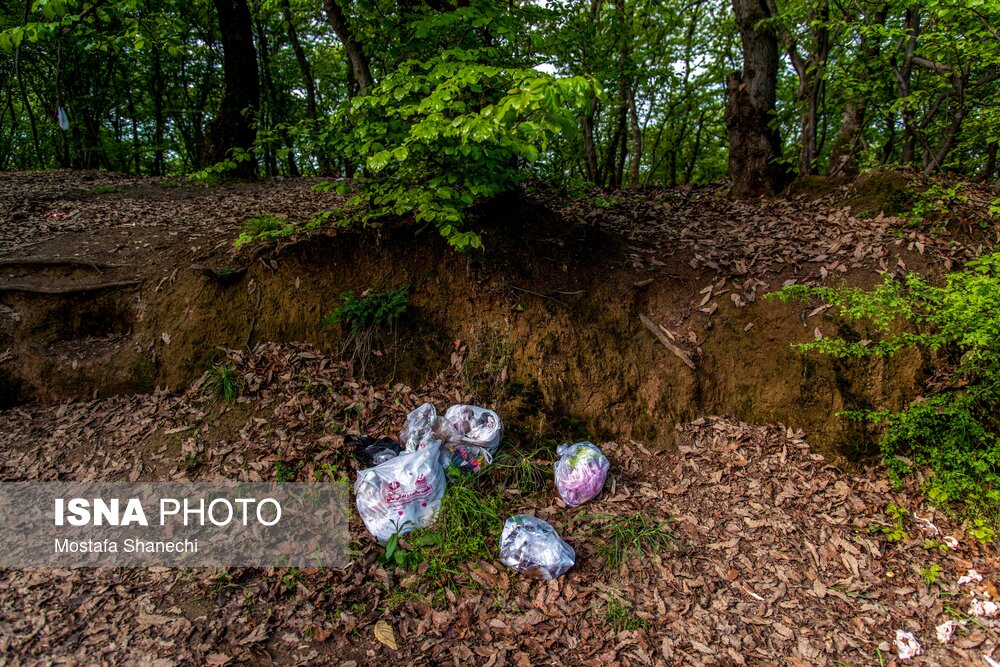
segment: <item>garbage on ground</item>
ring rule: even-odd
[[[407,414],[406,423],[399,435],[404,449],[408,452],[415,452],[425,448],[436,442],[440,444],[442,440],[438,432],[440,428],[440,422],[435,407],[429,403],[425,403]]]
[[[381,543],[386,543],[393,534],[404,534],[412,530],[430,525],[436,518],[446,486],[445,475],[439,459],[440,442],[435,442],[417,452],[397,456],[371,468],[359,471],[354,487],[357,508],[369,532]]]
[[[994,602],[990,600],[980,600],[974,597],[970,605],[968,612],[970,616],[992,618],[1000,615],[1000,607]]]
[[[595,445],[589,442],[583,442],[572,445],[564,444],[557,447],[557,454],[560,458],[555,464],[555,482],[558,492],[567,505],[576,507],[594,498],[602,491],[610,465],[609,461]]]
[[[502,435],[502,423],[496,412],[476,406],[459,404],[451,406],[445,413],[442,424],[438,424],[438,432],[444,440],[444,447],[451,452],[450,463],[461,469],[477,473],[486,465],[491,464]]]
[[[935,627],[938,641],[943,644],[948,644],[953,641],[957,624],[954,620],[949,620]]]
[[[345,444],[354,448],[354,453],[356,457],[366,468],[376,466],[396,457],[402,449],[401,443],[390,438],[374,438],[363,436],[347,435],[344,440]]]
[[[520,514],[510,517],[505,523],[500,541],[500,558],[503,563],[518,572],[539,578],[551,580],[557,578],[569,570],[575,564],[575,550],[559,537],[554,528],[546,522],[531,515]]]
[[[984,577],[974,569],[969,569],[966,574],[958,579],[957,584],[960,586],[965,584],[982,582]]]
[[[898,658],[901,660],[908,660],[923,654],[923,650],[912,633],[899,630],[897,630],[895,639],[893,643],[897,651]]]

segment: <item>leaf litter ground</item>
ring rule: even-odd
[[[0,574],[0,655],[17,663],[258,664],[368,664],[387,661],[420,664],[696,664],[892,664],[895,630],[911,631],[925,648],[916,664],[980,664],[1000,650],[996,620],[968,618],[972,588],[955,583],[971,567],[986,576],[974,589],[994,596],[999,562],[995,545],[982,546],[948,518],[921,504],[915,487],[892,489],[880,467],[858,474],[835,469],[813,452],[802,432],[708,416],[677,428],[677,451],[655,451],[636,441],[600,443],[614,465],[604,495],[580,509],[567,509],[548,482],[543,491],[523,501],[523,508],[551,522],[578,551],[577,566],[555,583],[526,580],[500,565],[494,552],[466,565],[463,586],[436,589],[406,569],[387,566],[358,519],[350,527],[356,557],[345,571],[228,570],[9,570]],[[439,405],[472,400],[462,380],[465,346],[456,341],[450,368],[420,387],[374,385],[355,377],[348,365],[307,345],[262,343],[251,351],[228,352],[242,385],[241,398],[231,407],[217,402],[196,385],[179,394],[163,392],[14,408],[0,413],[0,473],[2,480],[271,480],[279,469],[299,482],[325,475],[353,477],[355,466],[342,443],[344,433],[395,434],[409,410],[427,400]],[[946,268],[983,251],[981,246],[901,227],[890,217],[863,221],[826,202],[732,203],[710,192],[654,191],[609,205],[571,204],[562,213],[628,238],[635,269],[656,271],[678,250],[688,270],[739,282],[744,300],[777,275],[812,282],[851,272],[922,266]],[[79,257],[95,262],[127,257],[151,288],[179,262],[224,253],[241,220],[260,212],[279,212],[301,220],[332,203],[308,190],[309,182],[222,189],[189,188],[101,175],[81,183],[77,174],[4,175],[2,259]],[[636,515],[670,518],[677,545],[609,570],[601,551],[599,517]],[[908,509],[903,539],[889,543],[889,503]],[[952,645],[936,642],[934,627],[950,617],[965,621]],[[379,620],[393,626],[398,653],[372,639]],[[699,305],[709,309],[721,289],[713,288]],[[932,545],[956,537],[959,546],[944,551]],[[96,184],[120,189],[98,196]],[[940,574],[931,584],[926,575],[937,564]],[[218,222],[206,231],[206,215]]]
[[[0,575],[0,651],[23,661],[194,663],[206,664],[399,660],[421,664],[788,664],[874,664],[897,628],[913,632],[925,647],[924,664],[973,664],[996,650],[1000,635],[993,620],[970,621],[950,646],[934,640],[934,626],[969,607],[971,589],[955,583],[971,567],[986,575],[978,590],[995,591],[996,550],[979,545],[946,517],[917,504],[915,488],[891,489],[879,468],[858,476],[835,469],[811,451],[802,433],[711,417],[679,426],[677,452],[652,451],[639,442],[603,443],[614,467],[603,495],[575,511],[562,504],[549,481],[542,493],[526,500],[523,506],[556,526],[577,550],[577,566],[557,582],[525,580],[499,564],[494,552],[466,565],[467,585],[435,591],[409,571],[379,563],[380,550],[356,519],[350,527],[356,558],[345,571],[221,570],[9,570]],[[372,385],[354,378],[348,365],[301,344],[261,344],[252,352],[230,352],[244,390],[236,405],[225,407],[195,386],[180,395],[155,394],[7,410],[1,440],[4,480],[272,480],[279,460],[299,480],[354,472],[339,430],[391,433],[401,427],[407,411],[427,400],[440,404],[469,400],[462,387],[463,346],[456,344],[455,365],[421,388]],[[677,547],[623,562],[618,572],[607,570],[592,516],[638,514],[671,518]],[[905,539],[890,544],[880,529],[891,521],[882,511],[891,502],[910,510]],[[643,627],[615,632],[607,610],[610,600],[624,605]],[[371,639],[376,622],[387,619],[400,641],[398,654]],[[926,539],[958,538],[955,549],[924,548]],[[941,576],[929,586],[920,573],[938,563]]]

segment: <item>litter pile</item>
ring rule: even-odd
[[[413,530],[430,526],[437,517],[446,488],[449,474],[478,474],[493,462],[503,431],[502,422],[495,411],[473,405],[453,405],[440,417],[432,404],[425,403],[408,414],[398,442],[387,438],[374,439],[363,436],[349,436],[357,458],[368,467],[359,471],[354,487],[357,509],[366,527],[379,543],[385,544],[395,535],[401,536]],[[546,521],[521,513],[506,520],[500,542],[500,560],[515,571],[546,580],[556,579],[573,567],[576,553]],[[576,507],[598,496],[603,488],[611,462],[592,442],[560,445],[554,469],[555,483],[560,495],[567,505]]]

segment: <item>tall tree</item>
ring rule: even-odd
[[[726,126],[729,143],[729,165],[732,182],[731,195],[740,197],[777,193],[787,184],[787,172],[779,162],[783,152],[780,136],[773,122],[775,110],[778,67],[779,62],[778,39],[773,25],[767,23],[773,16],[766,0],[733,0],[733,7],[742,45],[743,70],[731,72],[727,78]]]
[[[306,117],[309,124],[309,130],[314,144],[313,148],[318,164],[320,175],[325,176],[330,175],[331,171],[325,149],[320,144],[317,124],[318,116],[317,112],[316,85],[311,68],[300,40],[292,12],[289,0],[279,0],[283,25],[288,36],[306,91]]]
[[[351,68],[359,89],[360,95],[365,96],[374,85],[374,79],[372,75],[368,58],[361,43],[353,31],[348,18],[341,6],[339,0],[323,0],[324,7],[330,24],[344,48],[351,64]]]
[[[219,21],[221,43],[223,47],[223,87],[218,112],[206,128],[203,153],[203,163],[208,165],[223,161],[234,148],[250,151],[255,141],[254,115],[260,106],[260,88],[251,14],[246,0],[213,0]],[[255,178],[257,171],[257,163],[251,152],[231,173],[238,178]]]

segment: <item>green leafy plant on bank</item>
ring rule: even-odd
[[[916,347],[933,352],[949,374],[947,385],[898,411],[872,410],[843,412],[848,418],[882,424],[886,428],[879,447],[892,477],[898,481],[904,476],[921,474],[928,497],[940,506],[957,510],[973,520],[973,529],[989,539],[1000,515],[1000,294],[1000,252],[970,261],[964,269],[947,275],[943,286],[932,285],[915,273],[898,280],[886,274],[882,284],[870,291],[847,287],[809,287],[795,284],[774,294],[783,301],[820,301],[835,305],[841,318],[861,322],[875,330],[877,340],[825,338],[797,346],[804,351],[813,351],[839,358],[888,358],[905,348]]]
[[[433,227],[456,249],[482,248],[481,236],[468,228],[466,213],[474,204],[514,189],[526,174],[522,167],[537,160],[557,134],[576,132],[578,111],[601,92],[592,77],[555,78],[531,69],[508,68],[487,64],[490,53],[472,49],[449,49],[426,61],[409,61],[387,74],[369,95],[355,97],[347,108],[334,117],[332,135],[341,138],[337,150],[355,163],[366,165],[366,174],[354,183],[354,192],[347,202],[353,221],[364,225],[376,220],[413,217],[416,223]]]
[[[387,543],[383,561],[412,570],[422,569],[425,579],[438,583],[455,584],[465,582],[461,566],[481,560],[494,558],[498,548],[498,540],[506,515],[508,502],[498,488],[484,488],[472,474],[459,472],[451,476],[436,520],[431,526],[413,531],[401,538],[394,534]]]
[[[358,294],[352,291],[342,292],[340,296],[345,301],[342,305],[320,320],[325,325],[341,325],[346,332],[342,354],[346,354],[350,349],[352,362],[358,362],[362,376],[375,348],[385,345],[384,332],[394,331],[398,320],[406,313],[409,306],[409,284],[404,284],[395,288],[383,291],[369,289]]]
[[[632,604],[623,600],[615,592],[610,592],[606,601],[604,613],[606,623],[616,632],[633,631],[650,628],[647,620],[637,615],[635,608]]]
[[[905,216],[911,225],[917,225],[923,222],[943,224],[948,222],[948,218],[953,214],[955,205],[967,203],[970,197],[961,193],[962,185],[958,184],[947,186],[938,183],[934,183],[916,194],[916,198],[912,207]]]

